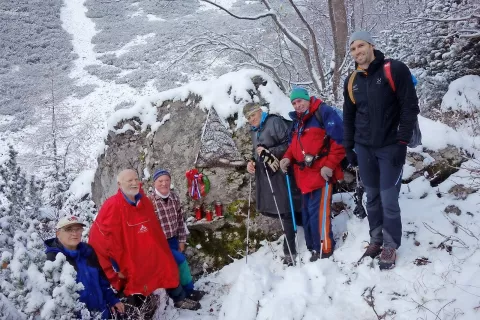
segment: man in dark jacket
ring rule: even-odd
[[[380,269],[389,269],[395,267],[396,249],[401,245],[402,227],[398,197],[401,185],[403,166],[406,159],[407,145],[411,138],[419,110],[417,96],[408,66],[399,61],[389,59],[390,72],[392,76],[395,90],[390,86],[384,66],[387,62],[383,53],[375,49],[374,42],[370,34],[365,31],[359,31],[352,34],[350,40],[350,52],[355,61],[356,69],[354,79],[351,74],[345,81],[344,88],[344,144],[350,164],[354,166],[358,164],[367,195],[367,210],[370,229],[370,243],[364,255],[374,257],[380,254]],[[349,85],[352,95],[351,99],[349,92]]]
[[[248,121],[251,126],[251,135],[253,146],[253,159],[247,165],[247,171],[251,174],[255,174],[256,184],[256,207],[257,211],[266,216],[277,218],[280,213],[285,231],[284,252],[284,264],[289,265],[293,265],[297,254],[295,246],[295,236],[287,186],[285,175],[279,170],[279,160],[287,150],[289,133],[290,129],[288,125],[282,117],[275,115],[271,115],[262,111],[259,104],[255,103],[249,103],[244,106],[243,112]],[[301,201],[297,186],[292,183],[291,188],[295,211],[300,211],[301,205]],[[268,180],[267,173],[271,181],[278,207],[277,211]],[[290,256],[289,247],[292,255]]]
[[[117,312],[124,313],[124,306],[116,296],[111,287],[98,261],[96,254],[92,247],[81,241],[84,224],[81,220],[74,216],[67,216],[60,219],[57,225],[56,237],[45,241],[47,260],[51,261],[55,261],[57,254],[61,253],[65,255],[67,261],[74,267],[77,272],[76,281],[83,284],[84,288],[79,294],[79,300],[84,303],[89,311],[101,313],[101,319],[108,319]]]
[[[342,145],[331,137],[338,137],[342,130],[341,119],[335,110],[317,98],[309,95],[308,91],[302,88],[296,88],[291,92],[290,99],[295,110],[289,114],[293,121],[293,130],[290,144],[280,163],[282,170],[286,171],[292,164],[296,182],[302,193],[302,216],[306,245],[311,252],[310,262],[316,261],[320,258],[329,258],[333,253],[335,245],[331,224],[332,183],[344,178],[340,164],[345,156],[345,151]]]

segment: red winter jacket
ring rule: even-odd
[[[312,166],[302,168],[295,162],[304,162],[304,156],[302,150],[302,146],[305,153],[313,155],[319,155],[323,145],[326,132],[321,126],[315,115],[315,113],[322,102],[319,98],[311,97],[309,112],[299,119],[296,112],[291,112],[290,115],[294,121],[294,130],[290,144],[283,158],[288,158],[294,166],[294,175],[297,184],[303,194],[308,193],[317,189],[324,187],[326,182],[320,174],[321,168],[325,166],[334,170],[331,182],[343,179],[343,171],[341,170],[340,163],[345,156],[345,150],[342,145],[338,144],[332,139],[330,139],[330,150],[327,155],[314,161]]]
[[[125,295],[140,294],[147,296],[158,288],[176,288],[179,284],[179,275],[177,266],[170,250],[163,231],[154,211],[151,201],[141,192],[142,196],[135,207],[127,202],[120,189],[117,194],[107,199],[101,208],[91,228],[89,236],[89,243],[95,249],[102,267],[110,282],[115,289],[120,290],[123,286]],[[112,267],[118,267],[120,271],[127,279],[122,281]]]

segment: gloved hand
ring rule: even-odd
[[[273,172],[276,172],[279,168],[279,161],[269,150],[264,148],[264,149],[261,150],[260,157],[261,160],[270,167]]]
[[[288,168],[290,165],[290,160],[288,158],[284,158],[280,160],[280,166],[281,170],[285,173],[287,173],[288,169]]]
[[[357,155],[353,149],[347,149],[346,152],[346,156],[349,163],[352,167],[356,167],[358,166]]]
[[[407,151],[407,143],[403,142],[404,141],[401,141],[397,142],[396,147],[393,152],[392,164],[397,167],[398,166],[402,166],[405,164]]]
[[[333,176],[333,169],[332,169],[328,167],[324,166],[323,168],[322,166],[320,173],[323,178],[327,181]]]

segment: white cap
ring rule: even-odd
[[[75,216],[71,215],[63,217],[57,222],[56,229],[60,229],[67,226],[71,225],[78,224],[85,226],[85,225],[81,219]]]

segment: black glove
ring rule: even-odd
[[[397,167],[399,166],[403,166],[405,164],[407,151],[407,143],[403,142],[404,141],[400,141],[395,145],[396,147],[393,152],[394,152],[392,160],[392,164]]]
[[[273,172],[276,172],[279,168],[279,160],[267,149],[263,149],[260,154],[260,158],[264,163],[268,165]]]
[[[356,167],[358,166],[357,155],[353,149],[347,149],[346,152],[346,156],[349,163],[352,167]]]

